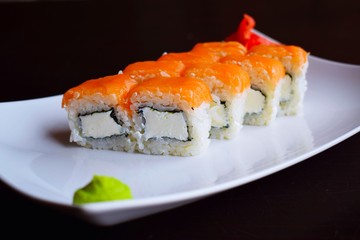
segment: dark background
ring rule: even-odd
[[[68,89],[86,80],[116,73],[131,62],[156,59],[165,51],[187,51],[197,42],[222,40],[235,30],[244,13],[252,15],[257,22],[256,29],[284,43],[301,46],[313,55],[331,60],[360,65],[360,0],[328,1],[320,0],[267,1],[263,0],[181,1],[158,0],[148,1],[123,1],[62,1],[0,2],[0,77],[2,84],[0,98],[1,102],[50,96],[64,93]],[[360,135],[356,135],[326,151],[282,171],[251,183],[176,209],[107,228],[92,226],[82,221],[34,202],[16,193],[0,182],[0,215],[2,219],[1,235],[8,233],[15,238],[24,234],[28,237],[70,239],[77,237],[96,239],[360,239]]]

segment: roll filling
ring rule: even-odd
[[[148,107],[144,107],[139,109],[139,113],[143,116],[144,132],[145,141],[151,138],[168,138],[183,141],[188,141],[189,139],[188,127],[183,111],[177,110],[170,111],[158,110]]]

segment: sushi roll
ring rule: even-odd
[[[231,56],[227,56],[220,60],[220,62],[231,64],[235,64],[239,66],[249,74],[251,84],[245,104],[245,109],[244,124],[249,125],[270,125],[276,117],[278,112],[280,100],[280,95],[283,84],[286,78],[284,66],[282,65],[280,61],[274,59],[257,56],[243,56],[239,57]]]
[[[293,115],[302,114],[303,102],[304,97],[307,87],[306,73],[308,68],[308,53],[304,50],[297,46],[275,45],[259,45],[252,47],[248,54],[272,58],[280,61],[284,65],[288,79],[284,84],[281,94],[280,104],[279,115]]]
[[[191,51],[192,52],[194,53],[198,53],[209,54],[213,56],[215,60],[218,60],[229,55],[236,56],[242,56],[246,54],[247,50],[241,43],[234,41],[220,41],[218,42],[209,42],[199,43],[195,45]]]
[[[140,82],[147,79],[155,77],[178,77],[185,66],[181,61],[143,61],[139,62],[136,62],[128,65],[122,72],[129,75],[133,78]]]
[[[131,116],[130,111],[125,100],[128,91],[138,83],[128,75],[124,74],[119,74],[86,81],[79,85],[68,90],[63,96],[62,103],[62,107],[67,110],[69,126],[71,131],[70,138],[70,142],[75,142],[80,145],[85,147],[97,149],[109,149],[123,151],[135,151],[135,142],[130,139],[129,135],[131,131]]]
[[[218,139],[230,139],[236,136],[242,127],[244,115],[244,106],[248,91],[250,87],[250,82],[248,73],[236,65],[219,63],[204,63],[202,64],[196,64],[188,66],[184,71],[183,76],[188,77],[194,77],[202,80],[209,86],[212,96],[212,102],[209,113],[211,118],[211,126],[210,137]]]
[[[133,88],[128,95],[131,110],[133,114],[134,130],[134,136],[137,141],[137,151],[147,154],[165,155],[188,156],[197,155],[206,150],[210,142],[209,137],[209,133],[211,126],[211,121],[208,112],[212,100],[210,90],[204,82],[198,79],[185,77],[156,77],[144,81]]]

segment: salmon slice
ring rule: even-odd
[[[248,54],[253,55],[261,56],[276,59],[283,63],[284,67],[286,68],[286,72],[295,75],[299,75],[305,65],[308,61],[308,53],[302,48],[297,46],[277,45],[257,45],[250,50]]]
[[[194,108],[199,107],[203,103],[209,103],[211,100],[211,95],[210,91],[208,87],[204,82],[200,80],[195,78],[185,77],[171,77],[167,78],[163,77],[155,77],[157,78],[152,78],[137,85],[130,91],[129,96],[138,95],[144,94],[162,98],[168,101],[168,105],[175,103],[183,108]]]
[[[184,69],[185,65],[180,61],[144,61],[140,62],[136,62],[128,65],[122,72],[129,75],[133,78],[141,82],[142,81],[149,78],[160,77],[179,77],[182,70]]]
[[[220,96],[225,100],[230,97],[237,94],[241,93],[250,86],[250,82],[248,73],[239,66],[230,64],[218,63],[200,63],[198,64],[189,65],[184,71],[184,76],[189,77],[195,77],[203,80],[209,87],[211,92],[216,94]]]
[[[249,74],[250,78],[251,84],[261,85],[272,90],[276,87],[278,83],[285,75],[285,71],[284,67],[280,61],[274,59],[258,56],[249,56],[228,56],[221,59],[220,62],[225,63],[238,65]],[[262,81],[255,80],[257,79],[262,79]]]
[[[71,101],[80,99],[85,98],[89,96],[95,95],[99,95],[99,97],[107,97],[111,96],[113,100],[114,105],[125,105],[124,99],[129,90],[137,84],[137,81],[133,79],[127,74],[117,74],[103,77],[96,79],[88,80],[68,90],[63,96],[62,103],[62,107],[67,107]]]
[[[219,59],[223,57],[225,57],[229,55],[241,56],[246,54],[247,50],[241,43],[235,41],[231,41],[225,42],[221,41],[219,42],[210,42],[200,43],[196,44],[192,50],[190,51],[197,53],[204,53],[213,55],[215,59]]]
[[[163,54],[159,59],[158,57],[158,61],[180,61],[184,63],[186,65],[190,64],[203,63],[212,63],[217,61],[219,59],[215,58],[212,54],[206,52],[202,53],[197,53],[189,51],[190,52],[171,53],[167,53]]]

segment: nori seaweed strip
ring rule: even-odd
[[[265,93],[261,91],[262,90],[256,87],[251,85],[251,89],[255,91],[259,91],[265,98],[266,100],[267,97]]]
[[[130,135],[128,134],[130,133],[126,132],[122,134],[116,134],[109,136],[101,138],[87,137],[83,137],[86,139],[95,139],[93,140],[98,139],[109,139],[115,137],[120,137],[122,136],[127,137]]]
[[[148,106],[144,106],[140,107],[137,111],[137,113],[141,113],[144,111],[141,109],[145,108],[149,108],[155,111],[162,112],[176,113],[183,112],[183,111],[178,109],[170,110],[161,110]]]
[[[226,101],[220,101],[220,104],[224,106],[224,110],[225,109],[227,108]],[[229,128],[230,126],[228,122],[225,126],[220,127],[220,129]],[[217,127],[213,127],[211,128],[215,128]],[[228,117],[227,115],[226,117]]]
[[[293,77],[290,73],[286,72],[285,74],[289,76],[292,82],[293,78]]]

